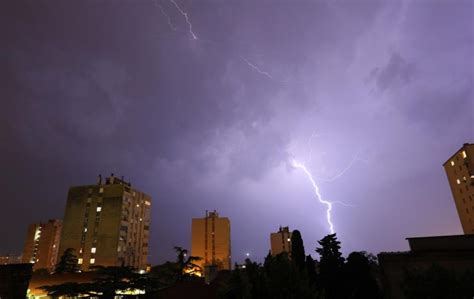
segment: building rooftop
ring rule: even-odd
[[[462,147],[459,149],[453,154],[442,164],[443,166],[447,164],[450,160],[452,160],[454,156],[458,154],[464,147],[469,146],[474,146],[474,144],[468,143],[464,143]]]
[[[474,251],[474,234],[472,235],[454,235],[440,236],[420,237],[416,237],[406,238],[409,243],[410,249],[412,252],[431,251]]]

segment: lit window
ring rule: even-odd
[[[140,217],[140,221],[143,221],[142,217],[141,219]]]
[[[83,263],[83,259],[81,258],[78,259],[78,264],[82,264]]]
[[[80,253],[84,252],[83,251],[83,248],[80,248],[79,254]]]
[[[286,240],[289,242],[292,240],[289,238]]]
[[[96,211],[99,212],[101,212],[101,207],[97,207]]]
[[[137,204],[136,207],[139,207],[139,204]]]
[[[103,193],[104,189],[102,188],[100,188],[99,191],[99,193]]]
[[[457,184],[460,184],[461,183],[460,179],[458,179],[456,180]]]
[[[462,151],[462,156],[464,159],[468,157],[467,156],[466,151]]]
[[[84,232],[87,232],[87,228],[84,228]]]
[[[90,264],[94,264],[95,262],[95,258],[91,258],[90,260]]]
[[[463,180],[466,181],[467,181],[467,179],[464,175],[463,177]]]
[[[91,249],[91,253],[96,253],[96,247],[92,247]]]
[[[455,165],[455,162],[453,161],[450,162],[452,167],[453,166]]]
[[[148,201],[145,201],[145,205],[149,206],[152,204]]]

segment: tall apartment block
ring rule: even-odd
[[[58,252],[60,241],[61,229],[62,225],[61,220],[50,220],[44,223],[36,223],[28,225],[27,233],[22,256],[22,263],[33,263],[33,270],[44,269],[51,271],[53,271],[56,265],[58,256]]]
[[[280,227],[278,232],[274,233],[271,233],[270,237],[271,249],[271,254],[274,256],[279,254],[283,252],[291,253],[291,238],[292,234],[288,227]]]
[[[229,219],[225,217],[220,217],[216,211],[210,212],[206,211],[206,215],[205,218],[196,218],[192,219],[192,245],[191,252],[192,256],[197,256],[202,258],[202,260],[195,263],[201,267],[209,265],[216,265],[219,270],[223,269],[227,270],[231,270],[231,240],[230,236],[231,228]]]
[[[92,266],[98,265],[105,266],[128,266],[141,270],[145,270],[147,262],[150,219],[151,197],[140,191],[131,187],[129,183],[112,175],[103,181],[100,175],[96,185],[76,186],[69,189],[64,216],[60,247],[60,255],[68,248],[73,248],[78,258],[78,263],[81,270],[87,270]]]
[[[460,149],[443,164],[453,196],[464,234],[474,234],[474,144],[465,143]]]

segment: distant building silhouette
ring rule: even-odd
[[[465,143],[463,147],[447,160],[443,165],[445,169],[451,189],[459,217],[465,234],[474,234],[474,144]]]
[[[105,266],[118,266],[123,265],[145,270],[147,263],[150,217],[151,197],[131,187],[131,184],[117,178],[113,174],[103,182],[100,175],[96,185],[77,186],[69,188],[67,203],[64,216],[60,247],[60,255],[68,248],[75,249],[79,265],[82,270],[87,270],[92,266],[98,265]]]
[[[54,270],[55,266],[57,262],[61,231],[62,224],[61,220],[50,220],[44,223],[33,223],[28,226],[22,257],[22,263],[33,263],[33,270],[46,269],[50,271]]]
[[[231,254],[230,221],[227,217],[220,217],[216,211],[210,212],[206,212],[205,218],[198,218],[192,219],[192,241],[191,256],[201,256],[202,260],[195,263],[203,268],[207,265],[216,265],[220,271],[221,269],[231,270]]]
[[[22,263],[22,257],[21,255],[17,255],[7,254],[5,255],[1,255],[0,258],[0,265],[17,264]]]
[[[280,225],[279,231],[275,233],[271,233],[270,237],[271,249],[271,254],[274,256],[284,252],[291,254],[291,236],[292,234],[288,227],[281,227]]]
[[[466,271],[474,269],[474,235],[456,235],[452,236],[439,236],[429,237],[407,238],[410,248],[410,252],[391,252],[378,254],[378,259],[382,273],[382,281],[384,288],[385,298],[390,299],[399,299],[404,297],[401,283],[402,283],[406,270],[425,270],[435,264],[456,273],[463,273]]]

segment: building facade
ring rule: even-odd
[[[447,160],[443,165],[445,169],[456,207],[464,233],[467,234],[474,234],[474,144],[465,143],[463,147]]]
[[[61,220],[50,220],[44,223],[33,223],[28,226],[22,257],[22,263],[33,263],[33,270],[44,269],[51,271],[53,271],[57,262],[62,224]]]
[[[67,202],[64,215],[60,247],[60,255],[68,248],[73,248],[78,258],[79,269],[87,271],[91,266],[118,266],[125,265],[141,270],[146,269],[147,263],[150,220],[151,196],[131,187],[131,184],[112,175],[103,181],[100,175],[96,185],[76,186],[69,189]]]
[[[191,251],[192,256],[197,256],[202,258],[202,260],[195,263],[198,265],[203,268],[208,265],[216,265],[219,270],[231,270],[231,231],[230,220],[225,217],[220,217],[216,211],[210,212],[206,211],[206,216],[203,218],[196,218],[192,219],[192,246]]]
[[[270,237],[271,249],[271,254],[274,256],[284,252],[291,254],[291,234],[292,234],[289,229],[289,227],[280,227],[278,232],[274,233],[271,233]]]

